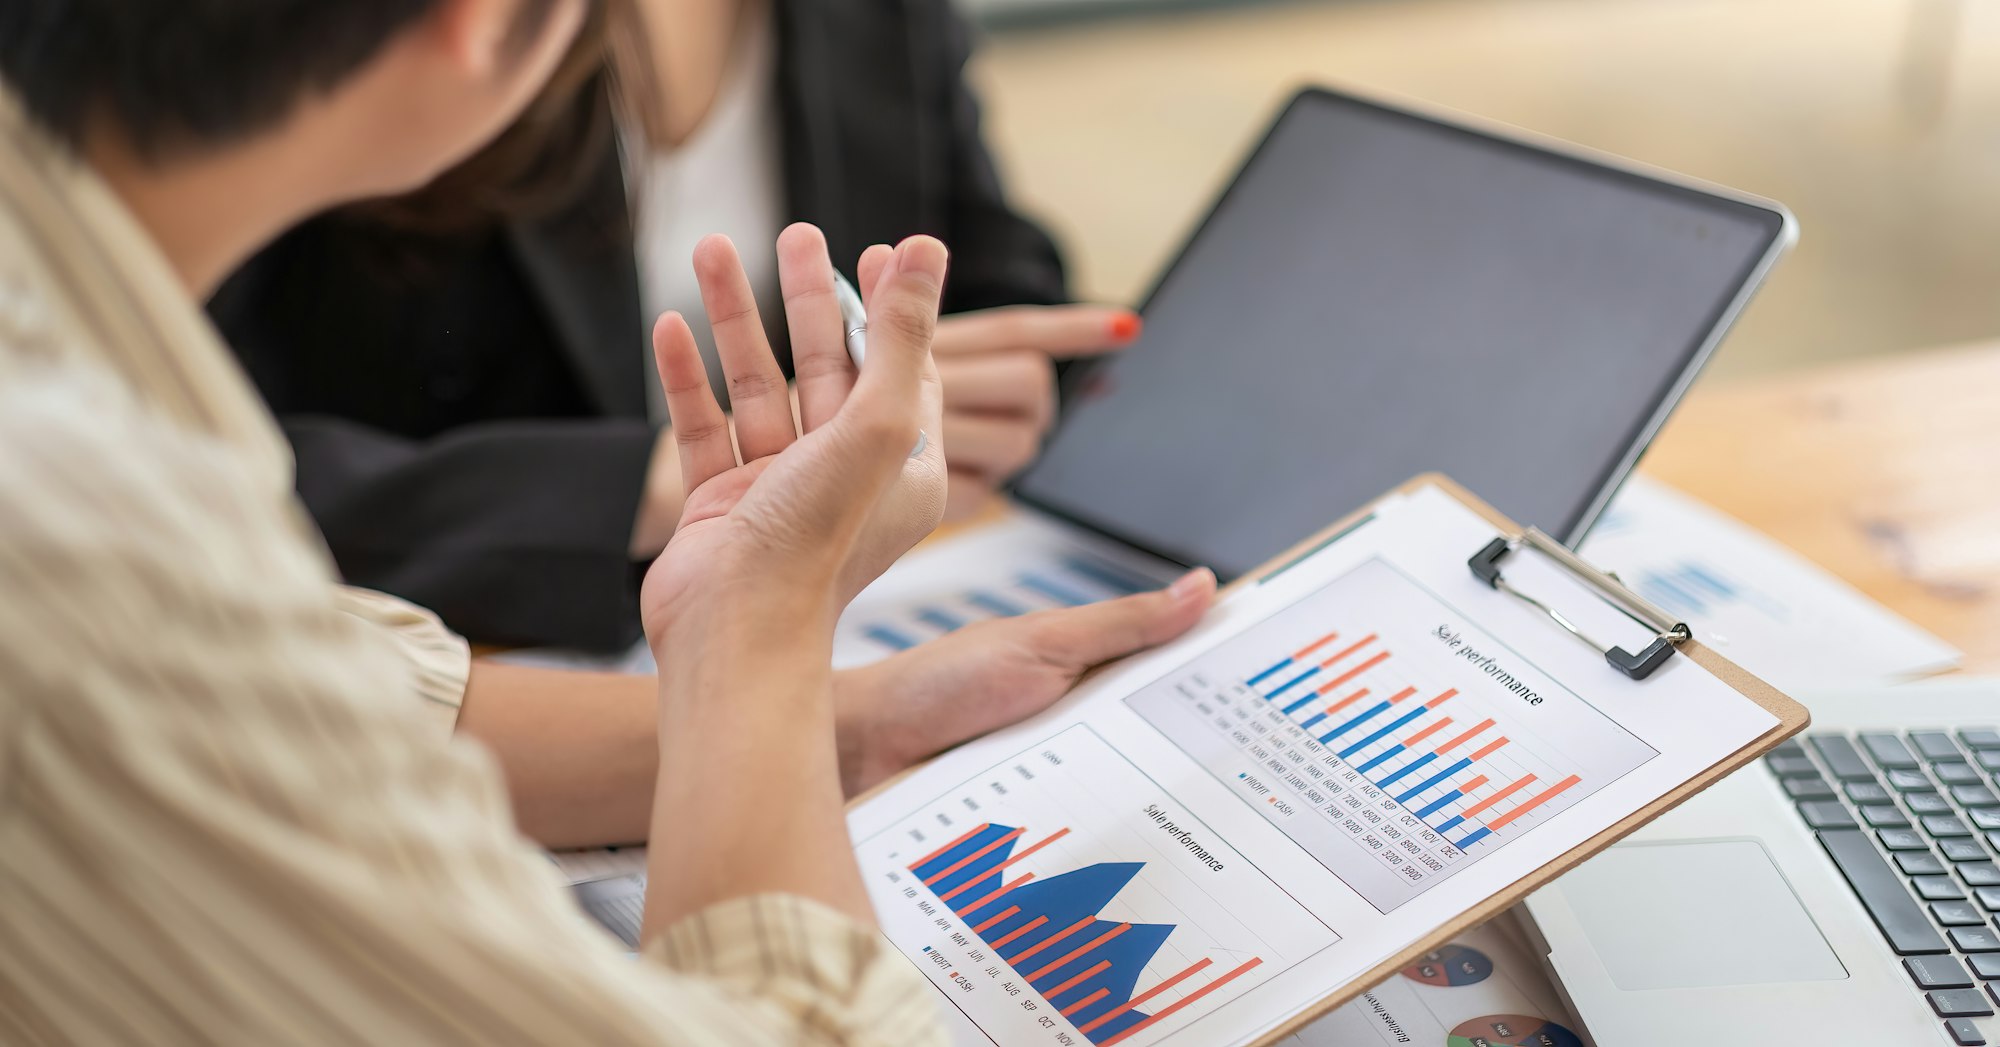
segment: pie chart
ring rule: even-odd
[[[1458,986],[1475,984],[1488,978],[1494,971],[1493,961],[1483,953],[1467,946],[1448,944],[1421,957],[1418,962],[1402,971],[1403,976],[1419,983],[1436,986]]]
[[[1509,1014],[1484,1016],[1461,1023],[1452,1030],[1446,1041],[1447,1047],[1583,1047],[1582,1040],[1570,1030],[1541,1017]]]

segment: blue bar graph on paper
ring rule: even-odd
[[[1739,595],[1736,588],[1725,581],[1716,577],[1698,565],[1690,563],[1683,565],[1682,572],[1691,580],[1715,594],[1726,599]]]
[[[1003,867],[1024,835],[1015,827],[991,823],[940,852],[908,867],[938,899],[977,928],[974,932],[989,945],[1004,941],[1002,961],[1020,964],[1015,971],[1041,994],[1051,1004],[1081,1026],[1124,1009],[1085,1035],[1092,1043],[1102,1043],[1147,1020],[1150,1012],[1125,1006],[1139,991],[1138,981],[1176,928],[1171,924],[1136,923],[1101,916],[1144,867],[1140,862],[1102,862],[1021,885],[996,898],[1003,884]],[[1061,949],[1034,951],[1040,942],[1065,933],[1062,941],[1083,945],[1123,925],[1123,931],[1094,948],[1066,957]],[[1098,974],[1085,973],[1108,962]]]
[[[1321,695],[1315,691],[1308,691],[1307,693],[1284,707],[1283,712],[1288,715],[1296,713],[1300,709],[1319,699]]]
[[[1378,787],[1385,789],[1407,775],[1424,767],[1436,759],[1436,753],[1428,753],[1412,761],[1376,783]],[[1396,751],[1401,751],[1402,747],[1398,746]]]
[[[1036,574],[1028,573],[1021,576],[1020,581],[1021,585],[1068,606],[1080,606],[1093,602],[1090,597],[1056,583]]]
[[[900,651],[916,647],[919,641],[888,625],[876,624],[864,628],[864,635],[878,643]]]
[[[1295,660],[1287,658],[1252,677],[1247,681],[1248,685],[1254,687],[1271,676],[1293,665]]]
[[[1321,711],[1303,721],[1300,725],[1302,728],[1309,729],[1320,722],[1326,719],[1328,715],[1325,711]]]
[[[1420,706],[1365,737],[1339,753],[1340,758],[1345,759],[1361,749],[1414,720],[1428,711],[1428,706]]]
[[[1651,590],[1649,598],[1670,608],[1678,608],[1697,614],[1706,611],[1708,602],[1665,576],[1657,573],[1649,573],[1645,577],[1642,589]]]
[[[1404,747],[1399,744],[1391,747],[1362,764],[1356,768],[1357,772],[1364,774],[1396,755],[1404,751]]]
[[[1464,795],[1461,791],[1454,789],[1416,812],[1416,818],[1426,818]]]
[[[1147,581],[1102,563],[1079,556],[1069,556],[1064,559],[1065,565],[1072,571],[1120,593],[1131,594],[1149,590],[1155,586]]]
[[[1460,850],[1464,850],[1491,833],[1490,829],[1482,827],[1476,831],[1467,835],[1455,844]]]
[[[1265,696],[1268,699],[1274,700],[1288,690],[1320,672],[1319,667],[1315,666],[1292,678]],[[1305,699],[1301,699],[1299,703],[1289,707],[1285,711],[1289,713],[1299,705],[1312,699],[1310,693]]]
[[[1323,744],[1327,744],[1376,715],[1390,708],[1390,703],[1385,700],[1347,721],[1319,739]]]
[[[1027,609],[995,594],[983,591],[974,591],[967,594],[965,599],[970,604],[999,617],[1013,617],[1027,613]]]
[[[1469,766],[1472,761],[1468,758],[1462,758],[1450,766],[1394,798],[1399,803],[1406,803],[1428,789]]]
[[[1442,833],[1447,831],[1463,822],[1464,820],[1463,816],[1455,816],[1435,828],[1437,832]]]
[[[952,632],[964,626],[964,620],[939,608],[931,607],[921,608],[916,614],[916,618],[945,632]]]

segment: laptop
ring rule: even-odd
[[[1968,679],[1817,696],[1809,702],[1815,720],[1808,732],[1692,799],[1528,899],[1528,923],[1577,1016],[1599,1044],[1627,1047],[1797,1044],[1974,1045],[2000,1042],[2000,923],[2000,681]]]
[[[1314,88],[1292,98],[1143,303],[1144,333],[1135,345],[1066,375],[1064,416],[1037,463],[1017,481],[1001,521],[917,549],[854,601],[836,633],[836,664],[867,663],[982,619],[1093,601],[1157,586],[1197,563],[1230,580],[1414,474],[1442,470],[1512,517],[1573,543],[1587,530],[1796,231],[1782,206],[1473,119]]]

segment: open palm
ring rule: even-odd
[[[928,438],[920,454],[909,453],[919,434],[940,432],[941,396],[929,350],[946,261],[941,243],[916,237],[897,248],[871,247],[858,268],[870,310],[869,367],[858,374],[846,352],[824,239],[812,226],[795,225],[779,237],[779,266],[797,377],[797,406],[769,345],[735,247],[719,236],[702,241],[694,262],[732,399],[733,421],[718,406],[687,322],[677,314],[663,315],[655,331],[655,351],[689,491],[676,533],[647,575],[641,609],[655,654],[676,623],[725,601],[776,599],[818,601],[828,627],[849,599],[938,523],[944,501],[945,474],[941,442]]]

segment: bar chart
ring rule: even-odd
[[[1310,595],[1285,614],[1248,630],[1126,700],[1132,708],[1385,914],[1656,755],[1650,748],[1517,654],[1468,624],[1466,617],[1387,564],[1373,559]]]
[[[1086,727],[1074,727],[968,783],[858,848],[886,931],[996,1043],[1137,1045],[1156,1042],[1334,941],[1339,937],[1298,906],[1207,826],[1187,816],[1151,781]]]
[[[863,664],[915,646],[981,620],[1013,617],[1045,609],[1079,606],[1157,588],[1162,582],[1088,553],[1066,549],[1024,563],[993,563],[990,576],[977,583],[945,586],[887,601],[858,600],[852,613],[842,618],[837,638],[839,662],[844,665]]]

